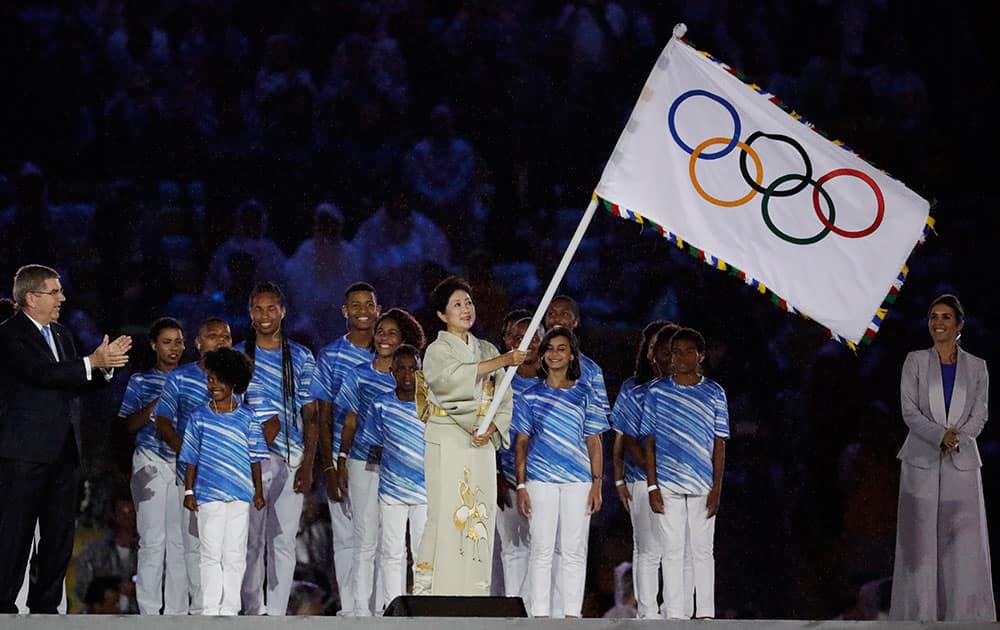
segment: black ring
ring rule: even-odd
[[[801,156],[805,165],[805,174],[801,176],[802,180],[799,184],[787,190],[779,191],[770,191],[771,186],[766,187],[757,184],[750,176],[747,166],[747,154],[745,150],[740,150],[740,171],[747,184],[757,192],[775,197],[786,197],[794,195],[802,191],[809,185],[812,174],[812,165],[803,147],[793,138],[780,134],[770,134],[760,131],[756,131],[745,140],[745,144],[749,146],[756,138],[763,137],[773,140],[784,141],[791,145]]]

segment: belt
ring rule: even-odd
[[[446,417],[450,415],[448,411],[428,401],[427,403],[428,413],[430,416],[441,417]],[[485,401],[480,403],[479,409],[477,415],[480,417],[485,416],[490,404],[491,403]]]

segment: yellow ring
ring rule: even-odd
[[[725,201],[711,196],[699,184],[696,174],[696,163],[700,155],[706,148],[718,144],[728,145],[732,139],[717,137],[708,139],[697,146],[692,152],[689,163],[689,175],[693,185],[698,193],[706,200],[712,204],[724,207],[734,207],[742,205],[748,202],[758,193],[752,188],[749,193],[743,197],[733,201]],[[763,175],[762,163],[758,155],[752,147],[739,140],[736,145],[750,156],[756,167],[756,174],[755,181],[758,185],[762,185]]]

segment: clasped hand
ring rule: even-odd
[[[952,453],[957,451],[959,446],[959,433],[954,429],[948,429],[942,439],[941,446],[942,450],[948,453]]]

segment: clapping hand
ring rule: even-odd
[[[122,335],[109,343],[109,337],[105,335],[101,343],[88,358],[92,367],[102,369],[111,369],[124,367],[128,362],[127,352],[131,349],[132,343],[131,337]]]

